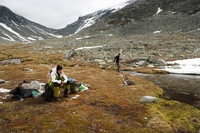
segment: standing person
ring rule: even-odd
[[[116,72],[120,72],[120,60],[123,60],[121,59],[120,58],[120,53],[115,57],[114,62],[116,63],[117,67]]]
[[[68,89],[70,89],[70,85],[68,84],[67,83],[68,79],[66,75],[64,74],[62,66],[58,65],[58,66],[53,68],[51,73],[49,83],[53,88],[54,95],[55,99],[57,102],[61,102],[61,99],[59,98],[60,94],[59,89],[62,88],[64,89],[64,97],[71,98],[68,95]]]

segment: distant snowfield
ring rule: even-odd
[[[98,19],[102,17],[101,16],[105,15],[107,13],[105,12],[101,14],[98,14],[98,12],[96,12],[92,15],[94,16],[85,20],[84,21],[84,22],[77,30],[74,34],[76,34],[80,32],[82,30],[95,24]],[[128,3],[126,2],[124,2],[120,4],[104,10],[114,10],[111,12],[115,12],[119,10],[128,5]]]
[[[102,46],[92,46],[88,47],[81,47],[74,50],[77,50],[90,49],[99,48],[104,47]]]
[[[161,69],[171,73],[178,74],[196,75],[200,75],[200,58],[196,58],[194,59],[190,59],[180,60],[167,62],[168,66],[167,65],[165,69]]]
[[[18,37],[21,41],[25,42],[30,43],[30,41],[43,40],[43,39],[44,38],[35,36],[29,37],[25,37],[21,35],[15,31],[11,28],[6,25],[7,24],[1,23],[0,22],[0,26],[4,28],[6,30],[11,33],[16,37]],[[3,32],[3,34],[5,37],[0,36],[1,39],[8,41],[15,41],[15,39],[14,39],[10,36],[7,34]],[[43,31],[44,30],[41,30],[41,34],[46,35],[50,35],[50,36],[58,38],[62,38],[64,36],[60,35],[57,35]],[[29,26],[23,26],[21,27],[27,28],[31,31],[36,34],[36,32]],[[18,25],[13,21],[12,21],[15,26],[20,30],[21,29],[17,27]]]
[[[18,33],[13,30],[5,24],[1,23],[0,22],[0,26],[1,26],[8,31],[12,33],[18,37],[23,41],[29,41],[23,37]]]

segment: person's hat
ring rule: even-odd
[[[64,68],[62,66],[58,65],[57,67],[57,71],[62,70]]]

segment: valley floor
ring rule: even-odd
[[[120,133],[124,132],[139,133],[175,133],[186,132],[195,133],[200,127],[200,110],[186,104],[175,101],[169,101],[159,98],[163,93],[162,89],[151,82],[147,81],[140,77],[136,76],[129,76],[131,79],[136,81],[136,85],[127,87],[121,86],[124,74],[125,73],[117,73],[113,70],[103,70],[89,62],[79,62],[64,60],[64,54],[55,53],[49,54],[45,54],[45,49],[39,52],[40,45],[22,44],[17,45],[1,46],[0,59],[4,60],[12,58],[16,58],[23,59],[22,63],[18,65],[0,65],[0,78],[10,82],[0,85],[0,88],[14,89],[22,80],[32,81],[33,80],[37,80],[41,82],[46,82],[46,75],[54,65],[60,64],[64,66],[64,70],[68,77],[74,78],[81,82],[92,85],[91,86],[90,90],[80,93],[80,98],[73,100],[63,98],[63,102],[59,103],[54,102],[50,103],[44,102],[43,99],[26,99],[22,102],[10,100],[12,99],[2,100],[4,104],[0,104],[0,132],[4,133],[15,132],[59,132],[73,132],[77,133],[86,132],[92,133],[101,132],[107,132]],[[142,97],[147,95],[159,97],[157,103],[148,103],[144,104],[139,102]],[[22,70],[25,68],[29,68],[34,70],[31,72],[26,72]]]

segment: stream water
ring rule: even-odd
[[[143,74],[132,72],[127,72],[133,75],[136,75],[144,77],[147,80],[151,81],[160,87],[164,90],[164,93],[163,98],[166,99],[170,100],[174,100],[186,103],[196,107],[199,109],[200,109],[200,75],[187,75],[169,74],[164,75],[160,74]]]

